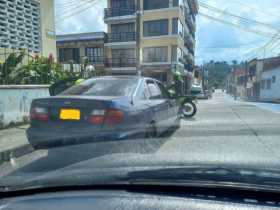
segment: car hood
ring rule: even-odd
[[[257,161],[249,163],[241,162],[239,160],[233,161],[203,161],[203,166],[199,160],[184,160],[178,161],[178,158],[164,155],[159,155],[155,157],[156,155],[118,154],[107,155],[78,163],[70,166],[46,173],[20,173],[14,176],[5,177],[0,179],[0,186],[6,186],[2,189],[9,191],[13,190],[65,186],[101,185],[116,184],[146,184],[173,185],[175,186],[180,185],[211,184],[211,186],[233,187],[241,187],[245,188],[252,187],[255,189],[271,189],[280,192],[280,167],[278,162],[271,163],[268,167],[266,160],[261,163]]]

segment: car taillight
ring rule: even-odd
[[[105,122],[103,123],[108,124],[117,124],[122,122],[124,118],[124,113],[122,111],[113,109],[109,109],[111,110],[108,110],[106,115]]]
[[[92,123],[93,124],[99,125],[104,123],[105,115],[106,111],[104,110],[93,110],[88,118],[88,122]]]
[[[91,114],[88,118],[88,122],[89,122],[96,125],[105,124],[117,124],[122,122],[124,117],[124,113],[122,111],[114,109],[111,109],[107,110],[93,110]]]
[[[33,107],[32,109],[31,107],[30,118],[31,120],[44,121],[48,121],[49,119],[48,109],[47,108],[37,107]]]

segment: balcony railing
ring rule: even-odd
[[[106,67],[136,67],[136,58],[111,58],[109,59],[107,58],[105,63]]]
[[[132,5],[133,6],[118,8],[106,8],[104,12],[104,17],[105,19],[108,18],[121,16],[134,15],[136,11],[136,6]]]
[[[104,58],[103,56],[87,56],[88,60],[89,58],[89,63],[94,64],[99,64],[99,65],[103,64],[105,59]]]
[[[184,43],[186,47],[190,50],[193,50],[194,46],[194,42],[192,41],[191,37],[188,36],[184,38]]]
[[[196,26],[194,21],[193,20],[191,16],[187,16],[186,15],[185,20],[191,32],[195,31],[196,30]]]
[[[77,64],[81,64],[84,57],[75,57],[71,56],[67,58],[58,58],[58,61],[63,64],[70,64],[72,63]],[[103,65],[105,60],[105,57],[103,56],[84,56],[88,58],[89,64],[96,65],[96,64],[101,65]]]
[[[107,38],[106,42],[108,43],[117,42],[123,42],[136,41],[136,33],[134,32],[123,32],[121,33],[111,33],[107,34]]]

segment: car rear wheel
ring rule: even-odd
[[[148,127],[147,131],[146,132],[146,138],[156,138],[158,134],[157,135],[157,130],[156,125],[153,121]]]

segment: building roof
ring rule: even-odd
[[[103,32],[94,32],[90,33],[86,33],[72,34],[58,35],[56,36],[56,40],[57,42],[74,41],[86,41],[91,40],[104,39],[105,35],[105,33]]]
[[[248,64],[249,66],[253,64],[256,65],[257,62],[263,62],[263,71],[267,71],[272,70],[280,66],[280,56],[276,56],[278,57],[275,57],[259,59],[256,58],[248,62]]]
[[[280,56],[276,57],[265,59],[261,59],[264,61],[263,70],[266,71],[272,70],[280,66]]]
[[[234,71],[234,75],[237,76],[244,76],[246,73],[244,69],[235,69]]]

